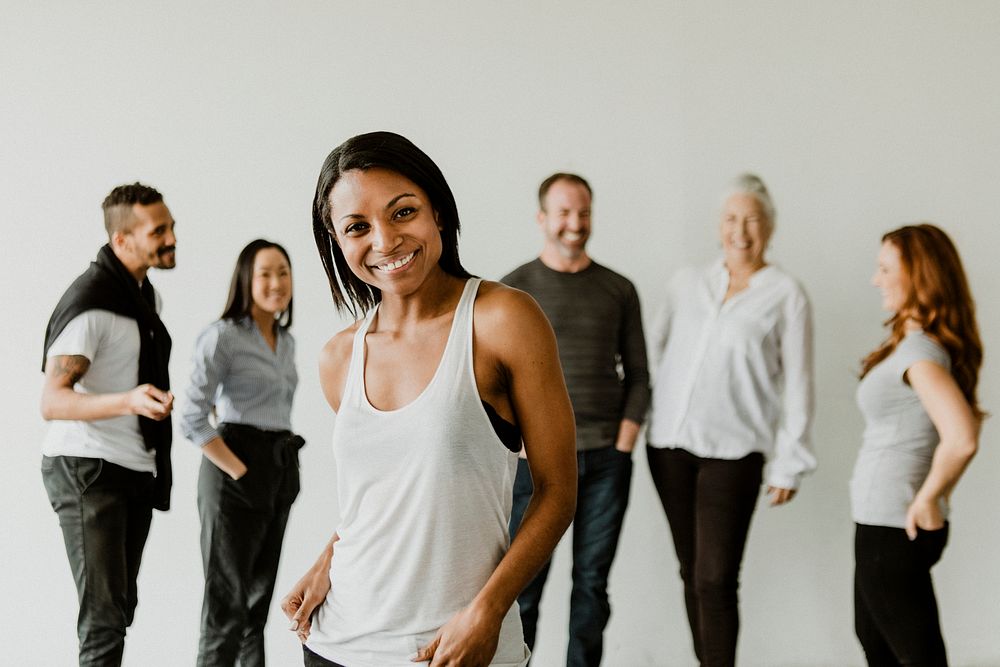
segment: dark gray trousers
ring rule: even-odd
[[[198,505],[201,522],[201,546],[205,581],[198,660],[199,667],[231,667],[239,662],[240,667],[264,666],[264,630],[273,593],[284,533],[291,506],[299,491],[297,444],[288,444],[289,433],[261,431],[247,426],[223,424],[220,433],[225,442],[246,465],[248,472],[235,482],[207,459],[202,460],[198,485]]]
[[[121,664],[127,627],[131,625],[137,603],[136,581],[142,554],[151,523],[154,476],[150,473],[137,472],[100,459],[65,456],[42,457],[42,477],[51,504],[58,516],[71,569],[78,592],[79,610],[77,626],[79,642],[79,665],[84,666],[117,666]]]

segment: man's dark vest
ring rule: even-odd
[[[156,312],[154,290],[147,277],[140,286],[114,253],[108,244],[99,249],[96,260],[68,288],[53,311],[46,330],[42,365],[44,369],[49,348],[70,321],[83,312],[96,309],[109,311],[136,321],[140,335],[138,384],[149,383],[162,390],[169,390],[168,364],[171,347],[170,336]],[[156,489],[153,505],[160,510],[168,510],[172,475],[170,460],[172,430],[170,416],[159,422],[139,415],[139,424],[146,448],[155,450],[156,470]]]

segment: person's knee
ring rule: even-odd
[[[579,562],[575,563],[572,572],[573,589],[593,594],[606,594],[611,564],[610,559],[603,559],[599,561]]]
[[[715,572],[697,572],[694,577],[694,586],[698,596],[704,600],[728,601],[736,598],[739,585],[738,574],[714,571]]]

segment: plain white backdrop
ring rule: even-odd
[[[595,187],[592,256],[635,281],[649,322],[660,304],[664,280],[680,265],[708,261],[717,253],[717,211],[722,187],[737,171],[754,170],[770,185],[779,214],[769,257],[803,281],[815,306],[818,403],[814,439],[821,465],[789,507],[757,510],[742,576],[742,666],[857,666],[864,662],[852,631],[852,534],[846,486],[863,427],[853,401],[858,361],[882,336],[878,294],[869,284],[881,233],[906,222],[930,219],[947,229],[960,247],[978,304],[986,357],[980,391],[985,409],[1000,414],[994,355],[1000,348],[995,261],[1000,236],[995,195],[1000,178],[1000,5],[990,2],[547,2],[128,2],[76,3],[4,0],[0,32],[0,182],[5,252],[0,267],[10,320],[4,328],[1,398],[7,435],[1,451],[0,662],[12,665],[74,665],[76,599],[59,529],[40,482],[39,368],[44,325],[58,297],[104,242],[99,203],[112,186],[138,179],[160,188],[177,221],[178,269],[151,274],[164,299],[163,317],[175,340],[171,369],[175,392],[184,392],[195,333],[220,313],[237,251],[259,235],[285,244],[293,259],[300,384],[292,421],[309,442],[302,452],[303,490],[291,517],[267,639],[271,665],[302,664],[276,601],[311,563],[337,524],[330,438],[334,420],[319,391],[315,360],[322,343],[348,322],[334,311],[311,235],[310,203],[320,163],[332,147],[360,132],[386,128],[407,135],[438,162],[456,194],[463,222],[462,259],[472,272],[494,279],[537,254],[541,241],[534,219],[536,184],[554,170],[575,170]],[[606,666],[694,665],[673,549],[641,451],[636,460],[631,503],[610,585],[613,615],[606,634]],[[1000,580],[996,485],[1000,470],[996,416],[983,427],[981,450],[953,497],[952,540],[934,574],[953,665],[1000,665]],[[140,605],[127,642],[125,664],[155,667],[194,664],[202,586],[194,489],[200,453],[176,434],[173,510],[155,515],[139,581]],[[560,547],[543,605],[535,665],[549,667],[563,662],[569,595],[569,560]]]

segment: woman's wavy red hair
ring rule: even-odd
[[[945,232],[933,225],[925,223],[905,226],[885,234],[881,241],[891,243],[899,250],[902,268],[910,285],[903,306],[884,324],[890,327],[890,334],[880,346],[863,359],[861,374],[862,378],[876,365],[891,354],[906,334],[906,323],[911,320],[917,322],[926,333],[940,343],[950,355],[951,372],[977,418],[984,415],[978,404],[976,392],[983,351],[975,315],[975,306],[957,249]]]

